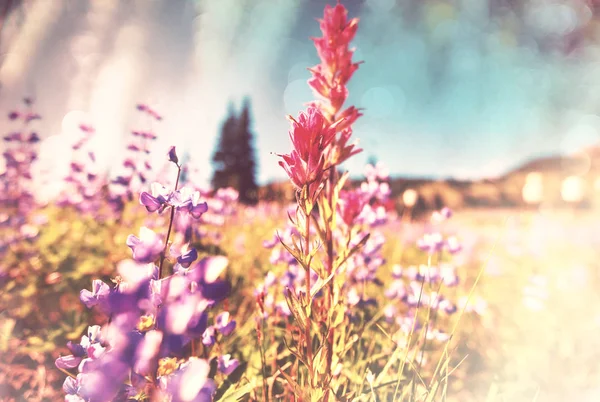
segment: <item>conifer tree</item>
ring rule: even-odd
[[[237,116],[233,104],[229,105],[227,118],[223,124],[220,137],[213,157],[214,171],[211,186],[215,189],[226,187],[232,187],[239,191],[239,201],[248,204],[256,204],[258,197],[258,187],[256,183],[256,164],[253,143],[253,135],[250,129],[251,120],[250,115],[250,102],[248,98],[244,100],[241,114]]]

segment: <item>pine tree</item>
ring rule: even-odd
[[[232,187],[239,191],[239,201],[248,204],[256,204],[258,197],[258,187],[256,183],[256,167],[255,154],[253,146],[253,135],[250,129],[250,100],[245,98],[240,116],[236,116],[233,104],[229,105],[227,118],[222,127],[220,138],[213,156],[214,170],[212,181],[213,188]]]

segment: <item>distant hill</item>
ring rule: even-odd
[[[398,209],[402,210],[402,194],[409,188],[416,190],[419,195],[417,210],[430,210],[448,206],[455,209],[485,207],[489,208],[526,207],[530,205],[523,200],[523,189],[528,180],[535,179],[538,184],[543,205],[558,207],[570,205],[563,200],[561,190],[566,179],[575,175],[579,179],[569,179],[576,183],[582,194],[581,200],[575,203],[580,207],[589,207],[593,205],[600,205],[600,146],[583,149],[571,155],[558,155],[544,156],[532,159],[515,168],[498,178],[468,181],[460,180],[443,180],[397,177],[392,177],[389,183]],[[292,186],[286,182],[274,182],[260,188],[261,199],[267,200],[294,201],[294,192]],[[352,180],[350,185],[358,185],[361,180]]]

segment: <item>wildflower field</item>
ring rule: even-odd
[[[163,166],[151,166],[149,146],[159,135],[146,128],[132,130],[122,167],[125,174],[111,177],[96,166],[93,143],[95,128],[81,121],[64,190],[53,199],[39,199],[34,183],[39,141],[35,100],[27,98],[8,115],[11,123],[3,139],[6,166],[0,186],[0,400],[9,401],[395,401],[600,401],[600,334],[598,247],[600,215],[590,209],[443,209],[414,214],[416,192],[406,192],[400,205],[391,198],[390,175],[383,163],[368,164],[362,172],[346,172],[343,163],[363,151],[354,140],[352,126],[366,112],[347,103],[347,84],[360,66],[350,45],[360,24],[340,3],[326,7],[319,23],[323,36],[312,39],[321,63],[309,68],[315,100],[289,119],[289,147],[276,156],[294,189],[294,200],[282,202],[260,200],[254,205],[240,202],[240,194],[233,188],[206,189],[191,181],[183,151],[173,146],[164,150]],[[155,127],[168,118],[144,103],[136,107]]]

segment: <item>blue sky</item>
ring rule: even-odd
[[[124,2],[113,0],[95,3],[83,0],[79,2],[56,1],[30,8],[25,16],[15,14],[3,34],[0,107],[6,111],[24,94],[34,94],[44,119],[40,131],[50,149],[68,152],[64,139],[80,119],[94,124],[98,131],[96,142],[100,160],[109,167],[115,159],[114,146],[124,142],[129,129],[145,127],[133,107],[138,101],[150,103],[166,117],[156,128],[160,138],[152,150],[159,161],[170,144],[189,150],[204,182],[211,176],[210,158],[230,100],[239,106],[244,95],[251,98],[260,182],[286,177],[273,154],[289,152],[287,114],[296,115],[313,96],[306,83],[310,73],[305,68],[319,63],[310,36],[320,35],[317,21],[327,0],[151,0]],[[394,175],[474,178],[497,175],[536,155],[568,152],[599,141],[600,75],[596,74],[600,50],[594,43],[584,42],[576,52],[566,53],[546,49],[547,42],[582,30],[595,18],[582,2],[531,2],[521,16],[500,8],[491,19],[487,0],[460,0],[455,7],[435,1],[345,0],[351,15],[361,18],[355,42],[357,60],[365,60],[350,83],[350,104],[365,108],[365,115],[356,123],[354,136],[365,151],[348,162],[346,168],[357,174],[371,155],[386,163]]]

